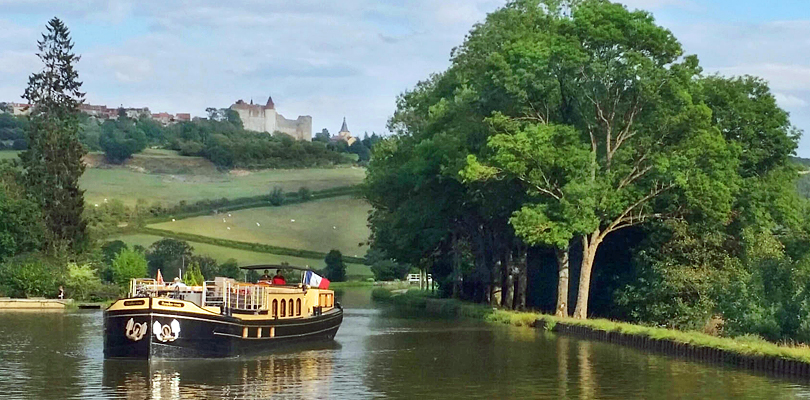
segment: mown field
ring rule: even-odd
[[[7,150],[4,150],[0,151],[0,160],[4,160],[9,159],[16,158],[19,151]]]
[[[362,200],[347,196],[337,197],[278,207],[264,207],[235,211],[229,214],[210,215],[151,225],[148,227],[244,242],[260,243],[283,247],[327,252],[332,249],[338,249],[345,255],[363,257],[367,250],[367,245],[358,246],[367,241],[370,232],[366,222],[370,206]]]
[[[310,267],[316,269],[322,269],[325,265],[324,260],[303,258],[262,253],[241,250],[201,243],[190,242],[196,254],[209,256],[221,262],[223,262],[231,258],[235,259],[241,265],[246,265],[267,263],[272,264],[279,264],[282,262],[287,262],[295,266]],[[140,234],[134,234],[110,238],[107,240],[121,240],[131,246],[140,245],[147,248],[156,241],[163,239],[159,236]],[[368,265],[347,263],[347,275],[351,277],[373,277]]]
[[[94,154],[87,158],[96,162],[99,167],[87,169],[79,184],[86,190],[85,198],[89,204],[98,203],[106,199],[119,199],[130,206],[140,198],[151,204],[157,202],[174,204],[182,200],[190,202],[206,199],[233,198],[255,196],[269,193],[273,187],[278,186],[286,192],[295,191],[304,186],[314,191],[336,187],[356,185],[362,182],[366,172],[361,168],[336,168],[247,171],[219,171],[208,161],[198,157],[184,157],[165,150],[150,150],[143,154],[136,155],[123,166],[110,167],[103,163],[103,155]]]
[[[144,199],[150,205],[156,202],[174,204],[184,200],[190,203],[205,199],[235,198],[268,194],[274,186],[279,186],[286,192],[296,191],[304,186],[314,191],[337,187],[356,185],[362,182],[365,175],[365,169],[353,167],[283,170],[239,171],[219,171],[208,161],[198,157],[184,157],[167,150],[148,150],[141,154],[137,154],[123,166],[111,166],[103,162],[103,155],[96,152],[87,156],[89,166],[80,180],[80,185],[85,191],[85,201],[90,205],[118,199],[129,205],[134,205],[138,199]],[[16,157],[17,151],[0,151],[0,159],[10,159]]]

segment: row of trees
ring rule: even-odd
[[[685,328],[700,328],[715,316],[724,322],[727,332],[760,334],[772,339],[789,337],[810,340],[810,328],[798,320],[807,304],[810,284],[806,203],[796,192],[797,167],[791,160],[799,135],[765,84],[759,78],[703,75],[696,56],[685,56],[673,33],[655,24],[652,15],[603,0],[567,1],[515,0],[488,16],[453,53],[451,66],[400,97],[389,127],[396,135],[376,146],[368,170],[365,194],[371,205],[372,247],[401,262],[431,270],[446,294],[515,308],[536,307],[577,318],[596,315]]]

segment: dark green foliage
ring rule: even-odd
[[[312,197],[312,192],[309,188],[305,187],[301,186],[298,191],[298,195],[300,200],[305,201],[310,200]]]
[[[12,144],[12,150],[24,150],[28,149],[28,143],[26,139],[22,138],[20,139],[15,139]]]
[[[126,243],[120,240],[115,240],[104,243],[101,247],[101,249],[103,256],[103,260],[105,264],[110,264],[122,250],[129,249]]]
[[[219,265],[218,276],[233,278],[235,279],[240,277],[241,271],[236,260],[234,259],[228,259],[224,263]]]
[[[107,120],[101,126],[101,134],[99,138],[99,144],[101,148],[105,153],[107,160],[113,163],[122,163],[134,154],[143,150],[147,144],[147,137],[140,126],[140,122],[137,123],[124,116],[120,117],[116,120]]]
[[[40,255],[31,254],[19,256],[8,260],[0,265],[0,291],[7,296],[19,298],[34,297],[42,297],[55,298],[58,293],[58,288],[64,277],[64,266],[57,261]]]
[[[43,241],[45,228],[41,222],[42,214],[37,204],[25,198],[18,188],[14,185],[4,183],[0,177],[0,263],[6,258],[19,254],[39,250]]]
[[[190,262],[194,264],[198,267],[200,274],[207,280],[213,280],[217,276],[222,276],[219,271],[219,265],[216,260],[211,257],[199,255],[195,255],[190,258]]]
[[[329,129],[323,128],[321,132],[317,132],[312,140],[324,143],[329,143],[331,138],[331,136],[328,130]]]
[[[370,161],[371,153],[368,147],[361,141],[357,140],[348,148],[348,152],[354,154],[358,155],[358,162],[363,163]]]
[[[276,206],[280,206],[284,204],[285,200],[285,196],[281,187],[275,186],[271,191],[269,197],[269,201],[271,205]]]
[[[26,189],[31,199],[37,202],[42,210],[44,223],[48,230],[47,246],[51,252],[67,247],[79,251],[88,241],[85,221],[81,218],[84,207],[83,190],[79,189],[78,181],[85,168],[82,159],[86,151],[79,141],[78,106],[84,99],[75,65],[80,58],[72,53],[73,46],[67,27],[56,17],[48,22],[47,31],[38,43],[38,55],[44,66],[42,70],[31,75],[23,97],[34,107],[29,116],[28,149],[20,155],[24,172],[23,177]]]
[[[15,141],[20,140],[24,142],[27,136],[26,132],[29,124],[27,118],[22,116],[15,116],[9,113],[0,113],[0,141]]]
[[[165,279],[169,280],[179,276],[179,270],[189,263],[192,255],[193,247],[184,241],[168,238],[166,238],[153,243],[149,248],[146,255],[148,262],[148,270],[149,276],[155,277],[159,269]]]
[[[324,272],[326,278],[333,282],[343,282],[346,278],[346,267],[344,263],[342,253],[338,250],[332,250],[326,255],[325,260],[326,266],[323,272]]]
[[[393,295],[391,291],[387,289],[383,288],[376,288],[374,289],[373,289],[371,294],[371,298],[376,301],[381,301],[385,302],[390,301],[390,300]]]
[[[723,283],[727,283],[731,272],[740,267],[740,262],[722,249],[729,237],[721,233],[709,231],[697,232],[690,231],[689,225],[683,222],[669,221],[654,228],[635,257],[635,275],[630,283],[616,291],[614,300],[616,304],[624,309],[629,321],[687,330],[702,330],[717,310],[718,296],[723,294]]]
[[[371,249],[366,256],[366,263],[371,266],[371,270],[374,275],[376,281],[386,281],[401,280],[405,278],[410,270],[410,265],[399,263],[392,259],[387,257],[384,252],[377,249]]]

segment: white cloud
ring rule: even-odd
[[[810,90],[810,66],[798,65],[772,64],[741,65],[730,67],[711,68],[724,75],[730,75],[734,76],[745,75],[751,75],[760,77],[768,81],[771,88],[777,90]]]
[[[774,95],[775,98],[780,107],[787,109],[795,109],[805,107],[808,105],[807,101],[799,97],[779,92],[775,92]]]
[[[112,70],[116,78],[122,82],[139,82],[148,78],[152,71],[152,67],[149,60],[126,55],[112,55],[105,58],[104,64]]]

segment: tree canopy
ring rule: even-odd
[[[761,290],[761,270],[754,266],[755,242],[789,243],[782,237],[787,231],[804,238],[803,201],[795,194],[796,168],[790,160],[799,135],[762,80],[751,77],[704,76],[696,56],[686,55],[672,32],[656,24],[651,14],[602,0],[566,1],[515,0],[487,16],[452,53],[450,67],[400,96],[389,127],[396,135],[374,147],[363,192],[374,208],[369,220],[372,231],[371,246],[398,261],[433,271],[445,293],[514,308],[525,306],[527,264],[548,270],[550,260],[557,278],[556,313],[568,316],[568,302],[575,304],[574,317],[587,318],[592,279],[612,286],[598,288],[619,311],[648,320],[653,314],[640,312],[640,290],[657,299],[682,298],[684,307],[665,312],[672,319],[705,320],[717,312],[736,316],[740,305],[723,304],[716,289],[733,278],[741,291]],[[704,271],[700,297],[689,294],[695,282],[684,267]],[[599,256],[606,251],[629,259],[622,268]],[[572,282],[577,284],[576,299],[568,295],[570,261]],[[601,250],[603,242],[624,243],[621,249]],[[747,295],[749,308],[761,303],[763,297]],[[775,260],[787,260],[779,251],[768,253]],[[691,249],[707,253],[690,255]]]

